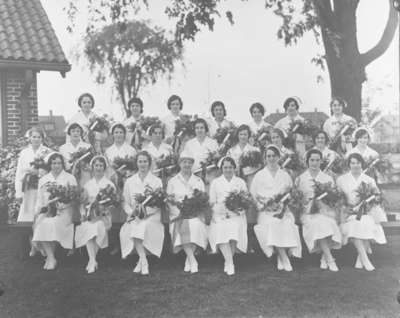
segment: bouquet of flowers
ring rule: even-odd
[[[271,126],[264,126],[256,132],[258,133],[256,134],[254,139],[255,139],[256,144],[260,145],[264,145],[267,141],[267,143],[271,143],[271,130],[274,128]]]
[[[177,173],[179,169],[177,156],[174,154],[170,154],[166,156],[164,156],[164,155],[155,161],[156,166],[156,170],[153,171],[153,174],[157,175],[164,181],[171,176]]]
[[[251,150],[253,151],[249,151],[242,154],[239,160],[240,166],[244,175],[246,176],[254,173],[263,166],[263,160],[261,152],[256,150]]]
[[[391,163],[388,159],[376,158],[378,159],[371,159],[367,162],[367,166],[364,170],[363,172],[372,177],[373,177],[376,172],[382,175],[387,176],[390,174],[391,170],[393,167]]]
[[[221,154],[217,151],[210,151],[206,159],[200,163],[201,167],[202,168],[200,168],[194,172],[195,174],[200,173],[204,173],[204,174],[209,170],[217,168],[218,163],[221,158]]]
[[[310,136],[314,136],[317,131],[319,130],[318,126],[314,125],[310,120],[296,120],[292,122],[291,121],[289,128],[289,135],[297,134]]]
[[[77,180],[80,180],[82,170],[90,170],[89,164],[93,157],[94,157],[95,153],[94,149],[92,147],[88,148],[85,148],[81,147],[75,152],[71,154],[71,157],[69,161],[71,165],[70,169],[72,174],[74,175]]]
[[[154,125],[162,125],[162,123],[160,119],[158,117],[154,116],[142,116],[140,119],[140,126],[142,130],[147,134],[145,135],[149,135],[149,129]]]
[[[120,202],[119,203],[119,198],[116,192],[115,188],[108,184],[105,188],[100,189],[94,201],[88,206],[86,218],[90,220],[97,217],[105,216],[107,215],[106,208],[119,206]]]
[[[196,115],[194,116],[183,114],[181,114],[177,120],[175,122],[175,127],[174,136],[178,138],[181,138],[186,136],[189,137],[195,137],[193,121],[198,118],[197,117]]]
[[[246,191],[241,190],[243,191],[231,191],[225,199],[224,204],[227,209],[239,215],[241,213],[240,212],[248,210],[251,207],[255,205],[255,204],[250,194]]]
[[[80,191],[77,186],[68,185],[66,186],[60,185],[54,182],[50,182],[45,185],[46,190],[49,194],[48,200],[49,199],[47,207],[41,209],[40,213],[45,213],[49,216],[54,217],[57,213],[57,203],[66,204],[70,204],[74,202],[78,202],[80,198]]]
[[[217,129],[216,133],[213,137],[218,143],[221,150],[221,151],[226,150],[230,148],[235,145],[236,139],[236,128],[232,125],[228,127],[222,127]]]
[[[41,169],[45,171],[48,171],[48,167],[45,161],[44,162],[44,157],[47,153],[47,152],[42,154],[42,156],[35,158],[30,164],[31,168],[35,170],[36,172],[37,173],[33,173],[29,172],[24,176],[22,184],[22,189],[25,193],[26,190],[33,189],[37,189],[38,187],[38,182],[40,177],[39,173],[39,169]]]
[[[300,223],[300,218],[304,212],[304,195],[302,191],[295,187],[293,187],[290,191],[290,198],[288,203],[287,206],[296,218],[296,223]]]
[[[110,125],[111,119],[107,114],[103,114],[102,116],[94,117],[90,119],[90,121],[89,130],[92,131],[101,133],[105,131],[108,131],[111,125],[111,123]]]
[[[135,200],[137,204],[132,218],[128,220],[128,222],[132,221],[137,217],[140,219],[144,219],[154,214],[148,214],[146,208],[147,207],[161,208],[162,209],[164,208],[167,201],[167,196],[165,192],[162,188],[152,189],[151,187],[147,186],[143,194],[135,194]]]
[[[333,160],[328,158],[324,158],[321,164],[321,170],[325,172],[329,172],[330,171],[334,173],[335,174],[340,175],[342,174],[347,170],[347,166],[346,161],[343,157],[339,156],[335,156]]]
[[[177,206],[180,212],[179,216],[171,220],[171,223],[181,220],[195,218],[205,214],[207,220],[211,216],[208,215],[210,210],[209,197],[207,193],[198,189],[194,189],[194,190],[191,196],[185,196],[183,200],[179,202],[173,200],[171,203]]]
[[[314,181],[314,197],[312,201],[311,209],[310,210],[310,214],[315,214],[320,212],[320,207],[318,201],[322,202],[332,209],[336,210],[338,208],[344,204],[345,196],[343,192],[339,191],[339,189],[330,182],[326,183],[321,183],[317,181]]]
[[[120,157],[118,156],[114,158],[112,166],[114,170],[118,172],[118,173],[122,173],[124,170],[128,170],[133,171],[137,170],[137,167],[135,165],[135,158],[130,156]]]
[[[292,170],[298,173],[305,169],[305,165],[303,161],[301,160],[300,159],[298,153],[289,153],[291,154],[286,154],[280,158],[279,162],[278,163],[281,167],[283,169],[287,169]]]
[[[329,147],[334,150],[338,148],[338,143],[342,142],[341,141],[341,137],[350,135],[353,133],[357,126],[357,122],[353,120],[349,120],[338,124],[340,125],[338,130],[336,134],[332,139],[330,142],[330,146]]]
[[[369,184],[365,183],[366,182],[361,182],[359,186],[356,190],[357,196],[359,198],[359,202],[356,206],[352,207],[352,212],[357,215],[355,219],[360,220],[363,214],[367,214],[371,209],[373,207],[382,203],[382,199],[381,195],[378,190]]]

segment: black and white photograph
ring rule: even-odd
[[[287,318],[394,318],[400,316],[400,0],[0,0],[0,318],[139,318],[212,317]]]

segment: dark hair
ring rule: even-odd
[[[288,109],[290,103],[293,102],[295,102],[296,106],[296,108],[298,111],[300,106],[298,102],[295,98],[291,97],[290,97],[286,99],[283,105],[283,109],[284,107],[285,111],[287,111],[287,107]]]
[[[319,130],[313,137],[313,141],[315,145],[317,137],[321,134],[323,134],[325,138],[325,144],[328,144],[329,140],[329,137],[327,133],[323,130]]]
[[[350,166],[351,159],[355,159],[359,162],[361,163],[363,169],[365,166],[365,161],[361,155],[362,154],[356,153],[351,153],[348,158],[347,160],[347,164],[349,168]]]
[[[67,133],[69,136],[71,132],[71,130],[78,128],[79,128],[81,132],[80,131],[81,138],[83,134],[83,129],[81,125],[77,123],[72,123],[72,124],[68,126]]]
[[[122,124],[120,123],[116,123],[118,124],[113,125],[111,129],[111,134],[113,134],[115,129],[118,128],[122,129],[124,133],[125,136],[126,134],[126,127]]]
[[[28,131],[28,136],[31,137],[33,132],[35,132],[39,133],[41,137],[43,140],[44,142],[45,137],[45,133],[43,129],[42,128],[38,126],[33,126],[35,127],[31,127]]]
[[[270,150],[274,152],[277,157],[280,157],[281,155],[280,151],[277,147],[273,145],[270,145],[266,148],[265,152],[265,156],[268,150]]]
[[[139,156],[144,156],[148,159],[149,165],[150,168],[152,164],[152,158],[148,151],[143,150],[138,153],[137,154],[135,158],[135,165],[137,166]]]
[[[165,137],[165,132],[164,128],[162,124],[155,124],[151,126],[150,125],[149,134],[151,136],[152,136],[156,129],[161,129],[162,135],[163,140]]]
[[[247,131],[248,133],[249,138],[251,135],[251,130],[249,126],[245,124],[240,125],[237,129],[236,134],[236,138],[238,141],[239,133],[242,131]]]
[[[95,101],[93,95],[89,93],[84,93],[80,95],[78,99],[78,103],[79,107],[83,107],[82,106],[81,104],[84,97],[88,97],[91,100],[92,104],[92,108],[94,107],[95,103]]]
[[[346,106],[346,102],[343,98],[339,97],[333,97],[330,103],[330,108],[331,114],[333,114],[332,107],[334,102],[337,101],[342,107],[343,110]]]
[[[131,110],[132,104],[134,104],[135,103],[140,105],[140,113],[143,113],[143,101],[138,97],[132,97],[128,102],[127,117],[131,116],[132,112]]]
[[[209,128],[207,123],[206,120],[205,120],[202,118],[198,118],[194,121],[193,128],[195,128],[198,123],[199,123],[203,124],[207,133],[209,132]]]
[[[278,134],[281,139],[282,143],[283,142],[285,138],[284,134],[282,130],[278,128],[273,128],[271,131],[271,136],[273,132],[274,133]]]
[[[60,158],[62,163],[63,169],[65,169],[65,161],[63,156],[59,153],[54,153],[50,155],[47,162],[48,168],[51,169],[51,165],[54,160],[58,158]]]
[[[255,103],[253,103],[250,107],[249,109],[251,116],[253,111],[256,107],[262,114],[263,117],[265,113],[265,109],[264,107],[261,103],[257,102]]]
[[[216,101],[212,103],[211,108],[211,113],[213,117],[215,117],[214,112],[216,107],[221,106],[222,106],[224,115],[225,116],[227,115],[226,108],[223,102],[221,101]]]
[[[181,111],[183,107],[183,103],[181,98],[177,95],[173,95],[169,97],[167,102],[167,106],[170,111],[171,109],[171,103],[176,100],[178,100],[180,104],[180,109]]]
[[[365,135],[369,135],[368,136],[370,140],[371,137],[368,131],[368,130],[362,128],[360,129],[357,131],[356,131],[355,135],[355,139],[356,141],[361,138]]]
[[[221,160],[220,167],[222,170],[223,165],[225,162],[229,162],[234,168],[235,170],[236,168],[237,167],[235,162],[233,158],[229,157],[225,157]]]
[[[107,163],[105,158],[101,156],[97,156],[93,158],[92,164],[92,168],[93,170],[94,163],[97,161],[102,163],[104,168],[104,171],[107,167]]]
[[[320,150],[316,149],[312,149],[308,151],[307,150],[306,157],[306,163],[308,167],[309,165],[309,160],[313,154],[316,154],[320,156],[320,159],[324,158],[323,157],[322,152]]]

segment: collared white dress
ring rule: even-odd
[[[230,243],[232,241],[236,242],[236,248],[241,252],[246,253],[248,240],[247,235],[247,224],[245,211],[243,211],[238,214],[227,209],[224,202],[229,193],[233,191],[248,191],[244,180],[235,176],[229,181],[225,177],[223,174],[221,176],[213,180],[210,187],[210,203],[213,207],[213,213],[208,235],[210,246],[213,252],[216,253],[218,249],[218,244]]]
[[[164,125],[165,129],[165,138],[170,138],[174,136],[175,129],[176,125],[176,120],[178,120],[180,118],[178,114],[178,116],[174,116],[170,111],[170,113],[161,119],[161,121]]]
[[[206,119],[207,121],[208,126],[209,130],[209,136],[212,137],[214,136],[219,128],[228,128],[232,126],[233,125],[232,121],[228,120],[225,117],[221,122],[217,122],[214,117],[210,117]]]
[[[122,258],[126,258],[134,249],[134,239],[139,239],[143,241],[143,245],[150,253],[160,257],[162,250],[164,238],[164,228],[161,222],[161,212],[159,208],[146,207],[146,209],[149,216],[144,219],[135,218],[134,220],[125,222],[122,226],[120,232],[120,238]],[[123,192],[123,208],[128,217],[128,218],[132,215],[137,204],[135,197],[138,194],[144,194],[146,187],[150,187],[154,190],[162,187],[162,183],[160,179],[149,172],[142,182],[138,173],[137,173],[126,180]]]
[[[379,154],[374,150],[368,146],[362,151],[358,146],[353,147],[347,154],[346,152],[346,157],[350,157],[348,156],[353,153],[357,153],[360,154],[367,163],[372,160],[379,158]]]
[[[343,238],[343,244],[347,244],[349,238],[357,238],[367,240],[381,244],[386,244],[386,238],[382,227],[380,223],[387,221],[386,214],[380,206],[375,206],[366,215],[362,215],[361,219],[357,220],[355,215],[349,215],[341,226]],[[364,174],[363,174],[357,179],[349,172],[338,178],[337,183],[338,187],[345,193],[349,205],[353,206],[359,203],[359,200],[357,196],[356,190],[362,182],[364,182],[378,189],[374,180],[370,177]]]
[[[259,130],[265,127],[266,128],[271,127],[271,125],[263,119],[258,123],[257,123],[253,120],[251,120],[248,124],[253,135],[256,135]]]
[[[273,216],[278,212],[264,210],[261,204],[257,204],[259,209],[257,223],[254,227],[254,231],[261,248],[268,257],[272,256],[274,251],[273,247],[289,248],[289,254],[301,258],[301,244],[298,226],[295,223],[295,219],[292,213],[288,209],[285,213],[282,219]],[[279,168],[274,177],[270,172],[266,166],[254,176],[250,191],[256,201],[259,195],[265,200],[272,198],[276,195],[289,191],[293,184],[291,176],[285,171]]]
[[[65,167],[67,171],[71,168],[71,164],[70,159],[71,161],[71,155],[76,152],[81,148],[85,149],[89,149],[91,146],[90,144],[80,140],[78,144],[75,146],[69,141],[68,141],[59,148],[59,152],[63,155],[65,163]]]
[[[206,249],[208,241],[207,238],[207,229],[204,218],[197,217],[189,219],[179,220],[172,223],[169,228],[173,246],[174,253],[178,252],[182,249],[182,245],[185,244],[192,243],[201,248]],[[190,197],[195,189],[202,191],[204,191],[205,187],[203,181],[198,177],[192,174],[187,182],[180,173],[170,179],[167,186],[167,191],[168,195],[173,195],[176,201],[181,202],[184,198],[186,196]],[[179,216],[180,213],[178,208],[174,205],[170,205],[170,220],[172,220]]]
[[[111,227],[112,223],[111,216],[111,212],[107,211],[105,215],[86,221],[82,223],[76,227],[75,236],[75,246],[78,248],[86,245],[88,241],[94,238],[98,246],[102,249],[108,247],[108,231]],[[84,194],[85,200],[81,206],[81,213],[85,214],[87,210],[87,205],[95,201],[96,197],[100,190],[105,188],[109,185],[115,189],[114,184],[110,180],[103,176],[103,178],[97,181],[94,177],[86,183],[84,187]]]
[[[323,125],[323,129],[328,135],[330,139],[334,138],[341,128],[343,123],[350,121],[352,121],[356,123],[355,119],[345,114],[341,114],[343,115],[339,117],[332,115],[327,119]]]
[[[155,163],[154,161],[161,159],[162,157],[166,157],[172,154],[173,153],[173,149],[170,145],[163,142],[161,143],[159,147],[157,147],[151,142],[150,142],[142,149],[146,151],[152,156],[153,159],[153,165],[155,169]]]
[[[187,141],[184,147],[184,151],[194,154],[195,158],[194,157],[195,160],[193,166],[193,170],[197,170],[197,169],[201,168],[201,162],[205,161],[210,153],[215,152],[218,150],[218,145],[216,141],[207,136],[206,136],[203,142],[200,142],[197,137],[195,137]]]
[[[30,164],[32,162],[37,158],[44,158],[51,150],[43,145],[40,145],[38,149],[35,152],[30,144],[24,149],[20,153],[18,159],[15,177],[15,194],[16,198],[24,198],[20,207],[17,222],[32,222],[34,218],[34,209],[36,204],[37,196],[37,189],[30,189],[23,192],[23,182],[24,178],[28,171],[32,168]]]
[[[237,144],[228,150],[226,155],[230,157],[235,161],[237,168],[238,169],[239,169],[240,163],[240,157],[245,153],[247,153],[251,151],[260,151],[259,148],[253,146],[248,143],[247,143],[244,148],[241,148],[239,144]]]
[[[315,214],[310,214],[310,210],[314,196],[314,181],[316,181],[324,184],[329,183],[334,184],[333,178],[324,172],[320,171],[314,179],[308,170],[307,170],[299,176],[296,181],[296,185],[301,192],[303,193],[305,201],[305,214],[301,217],[302,225],[303,223],[302,231],[304,240],[310,253],[322,252],[318,244],[316,244],[317,240],[328,238],[330,248],[337,249],[341,247],[342,238],[339,226],[336,221],[336,211],[334,211],[325,204],[320,204],[320,212]]]
[[[74,226],[72,222],[72,216],[76,208],[74,202],[68,205],[64,205],[57,211],[57,215],[53,217],[48,217],[45,213],[39,214],[41,208],[46,206],[49,196],[46,185],[49,182],[54,182],[59,185],[68,186],[66,185],[76,186],[77,184],[75,177],[64,170],[55,178],[51,172],[42,177],[39,181],[38,197],[35,210],[38,215],[35,222],[34,227],[32,242],[38,245],[40,249],[40,242],[59,242],[62,247],[68,249],[72,249],[73,247]]]

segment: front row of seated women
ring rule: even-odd
[[[294,185],[288,173],[277,165],[281,153],[276,146],[268,146],[266,150],[266,166],[256,174],[250,186],[250,193],[257,203],[258,216],[254,231],[260,246],[266,256],[270,257],[276,252],[278,270],[292,271],[291,256],[300,258],[302,254],[299,228],[296,224],[294,214],[288,209],[284,210],[283,216],[278,218],[266,202],[278,194],[284,193],[295,186],[304,194],[305,213],[301,215],[302,235],[310,253],[321,253],[321,268],[336,272],[338,268],[332,253],[332,249],[338,249],[349,241],[354,244],[358,254],[355,268],[375,269],[367,255],[371,252],[371,243],[383,244],[387,242],[380,222],[387,220],[381,207],[375,207],[359,219],[350,213],[345,213],[339,222],[338,213],[323,204],[318,213],[310,213],[311,201],[314,196],[314,181],[325,183],[334,181],[331,177],[320,170],[322,154],[319,150],[313,149],[308,152],[306,158],[308,169],[296,179]],[[235,175],[236,163],[231,157],[224,157],[219,164],[223,174],[211,182],[209,193],[212,215],[210,225],[207,225],[202,215],[182,222],[169,223],[174,254],[182,250],[186,255],[184,271],[194,273],[199,270],[195,251],[199,249],[205,250],[209,244],[212,252],[221,252],[225,261],[224,270],[228,275],[233,275],[235,271],[233,257],[236,252],[247,253],[247,229],[246,210],[238,213],[228,210],[224,203],[228,194],[233,191],[248,191],[246,182]],[[108,231],[111,226],[111,211],[105,211],[100,218],[84,219],[76,229],[75,240],[72,221],[73,206],[58,204],[58,214],[54,217],[38,213],[42,207],[46,206],[48,199],[45,184],[52,181],[62,185],[75,185],[77,180],[71,175],[64,171],[64,160],[62,155],[53,152],[48,159],[51,171],[40,179],[34,226],[33,244],[46,258],[44,268],[49,270],[57,267],[54,252],[57,242],[66,249],[72,249],[74,239],[76,247],[86,246],[89,259],[86,269],[88,273],[93,273],[98,267],[96,257],[98,250],[108,246]],[[162,187],[162,181],[151,173],[152,158],[148,152],[142,151],[136,157],[138,172],[127,179],[123,191],[122,207],[128,218],[120,230],[121,255],[125,258],[134,251],[139,257],[134,272],[149,275],[148,253],[160,257],[164,240],[164,230],[161,211],[157,208],[146,207],[147,218],[134,217],[136,209],[141,208],[137,195],[142,194],[149,188],[156,189]],[[205,191],[203,180],[192,173],[195,160],[192,153],[184,151],[179,158],[180,172],[169,180],[166,191],[178,201],[192,194],[195,189]],[[345,193],[349,207],[355,206],[358,202],[356,190],[362,181],[377,189],[374,180],[363,173],[362,166],[364,162],[360,154],[349,155],[349,165],[350,171],[337,179],[337,187]],[[81,214],[85,215],[87,207],[93,201],[100,190],[108,185],[115,187],[104,175],[108,164],[103,156],[95,156],[91,163],[93,178],[84,185],[84,199],[81,205]],[[180,214],[177,206],[170,206],[170,221]]]

